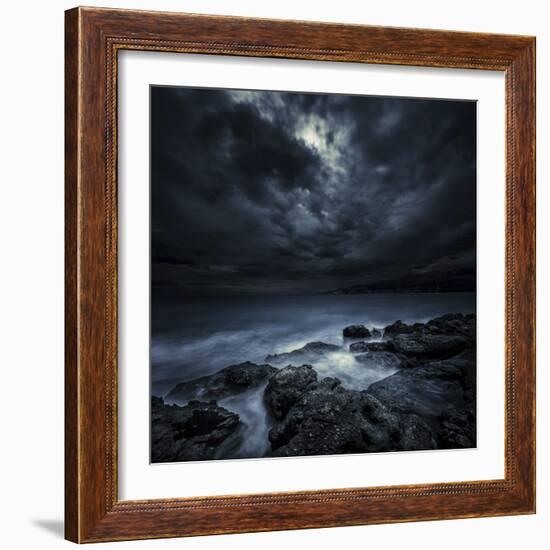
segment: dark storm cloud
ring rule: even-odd
[[[356,285],[413,284],[417,279],[444,286],[454,281],[474,283],[475,263],[475,103],[469,102],[373,97],[152,87],[151,92],[151,166],[153,286],[159,290],[168,288],[187,294],[253,293],[288,294],[315,292]]]

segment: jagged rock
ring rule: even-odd
[[[400,320],[399,320],[388,326],[386,326],[383,332],[384,339],[388,339],[398,335],[399,334],[407,334],[413,332],[413,327],[408,325],[404,323]]]
[[[208,402],[192,401],[187,406],[166,405],[161,397],[152,397],[152,408],[151,412],[152,424],[151,438],[152,462],[169,462],[203,460],[209,460],[215,458],[222,445],[227,443],[229,439],[235,435],[240,423],[238,415],[218,406],[215,401]]]
[[[315,381],[306,385],[301,394],[288,409],[284,416],[268,434],[272,447],[271,456],[294,456],[406,450],[436,448],[430,429],[420,418],[414,423],[398,414],[392,413],[374,397],[366,392],[347,390],[342,387],[339,380],[334,378],[326,378],[318,382]]]
[[[274,365],[278,365],[298,364],[308,362],[312,362],[325,357],[330,353],[341,350],[339,346],[322,342],[311,342],[299,349],[284,353],[271,355],[266,356],[265,361]]]
[[[317,374],[311,365],[304,365],[297,367],[289,365],[276,373],[270,380],[267,386],[264,394],[266,404],[268,409],[276,420],[280,420],[285,417],[288,411],[305,391],[307,387],[317,381]]]
[[[437,449],[438,445],[432,429],[428,425],[422,418],[414,414],[403,414],[399,415],[400,421],[400,427],[401,441],[400,439],[401,450],[420,450]]]
[[[368,342],[362,341],[360,342],[351,343],[349,347],[349,351],[353,353],[379,352],[387,351],[391,351],[393,348],[389,342]]]
[[[395,352],[403,354],[410,357],[425,358],[449,358],[459,353],[467,347],[467,343],[465,339],[459,336],[432,334],[420,332],[416,331],[408,334],[400,334],[394,337],[391,342],[391,346]]]
[[[472,313],[470,314],[447,314],[431,320],[426,324],[431,332],[443,334],[454,334],[459,335],[467,339],[471,343],[475,344],[476,334],[476,315]]]
[[[361,342],[355,342],[349,345],[349,351],[352,353],[364,353],[368,351],[367,344],[367,342],[363,341],[359,341]]]
[[[378,328],[373,328],[371,331],[371,337],[374,338],[379,339],[377,338],[382,338],[382,330]]]
[[[367,367],[376,368],[399,369],[405,366],[403,358],[394,353],[383,351],[378,352],[374,351],[356,355],[354,359]]]
[[[399,320],[384,328],[383,334],[385,339],[391,338],[399,334],[408,334],[412,332],[424,332],[434,334],[458,335],[468,339],[470,342],[475,341],[476,329],[476,314],[446,314],[431,320],[425,323],[415,323],[411,325],[406,324]]]
[[[363,325],[351,325],[344,328],[343,333],[344,338],[352,339],[371,338],[372,335],[369,329]]]
[[[166,400],[170,402],[184,403],[192,399],[218,400],[228,396],[235,395],[260,386],[265,383],[278,370],[274,367],[267,364],[258,365],[250,362],[246,362],[229,366],[213,374],[177,384],[166,396]]]
[[[471,448],[476,446],[476,428],[475,415],[473,409],[468,408],[462,409],[454,409],[454,408],[443,412],[438,419],[442,428],[438,431],[439,441],[439,447],[444,449],[463,448]]]
[[[384,340],[393,351],[421,360],[437,358],[445,359],[456,355],[465,349],[475,347],[475,315],[449,314],[434,319],[426,323],[416,323],[412,325],[408,325],[399,320],[384,329]]]
[[[373,395],[392,411],[407,414],[415,414],[429,421],[435,426],[438,418],[442,413],[452,408],[462,408],[472,400],[472,389],[475,385],[475,356],[473,352],[468,350],[455,357],[442,361],[429,362],[411,369],[403,369],[392,375],[371,385],[367,390],[369,394]]]

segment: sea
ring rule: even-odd
[[[256,297],[198,298],[152,304],[151,359],[151,390],[153,395],[163,396],[177,383],[213,373],[224,367],[246,361],[264,364],[266,355],[293,351],[314,340],[339,345],[343,344],[342,329],[353,324],[382,328],[398,320],[408,323],[423,322],[447,313],[472,313],[476,309],[475,293],[457,293],[444,293],[282,296]],[[322,372],[328,376],[338,373]]]
[[[393,374],[396,370],[383,365],[369,365],[356,361],[343,338],[342,331],[347,325],[362,324],[370,328],[382,328],[398,320],[408,323],[424,322],[447,313],[473,313],[476,307],[475,293],[401,293],[395,294],[335,295],[205,298],[158,302],[152,303],[151,364],[151,395],[164,396],[178,383],[211,374],[227,366],[247,361],[263,364],[267,355],[288,352],[302,347],[309,342],[321,341],[342,346],[341,350],[330,353],[311,362],[320,377],[330,376],[338,378],[347,389],[364,390],[371,384]],[[218,458],[260,458],[269,450],[268,435],[271,423],[263,397],[265,385],[241,394],[221,399],[217,404],[240,415],[244,432],[237,447],[226,451],[221,447]]]

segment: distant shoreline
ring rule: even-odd
[[[438,290],[430,289],[422,290],[418,289],[380,290],[358,291],[348,291],[345,289],[335,289],[315,293],[279,294],[256,294],[252,293],[246,294],[234,294],[230,293],[224,294],[177,293],[176,298],[195,299],[226,299],[249,298],[253,299],[262,298],[286,298],[309,297],[332,296],[350,296],[373,295],[417,294],[475,294],[477,289],[469,290],[464,289],[458,290]],[[174,294],[169,294],[158,291],[155,291],[155,298],[159,300],[166,298],[174,299]]]
[[[356,295],[379,294],[425,294],[429,293],[433,294],[442,293],[475,293],[476,289],[413,289],[409,288],[403,289],[367,289],[363,290],[350,288],[351,289],[338,289],[326,291],[316,294],[319,295]]]

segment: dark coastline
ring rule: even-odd
[[[299,349],[266,357],[264,364],[245,362],[226,367],[212,374],[175,384],[164,397],[152,396],[152,462],[170,462],[232,458],[258,458],[262,456],[297,456],[460,448],[476,447],[476,323],[475,314],[447,314],[423,323],[408,324],[398,321],[379,329],[362,325],[343,327],[344,346],[312,341]],[[351,388],[334,376],[323,377],[316,366],[343,355],[347,356],[357,369],[386,369],[389,374],[361,390]],[[247,417],[234,410],[242,402],[262,410],[263,414]],[[250,418],[258,418],[266,424],[250,430]],[[252,445],[246,438],[266,438]]]

